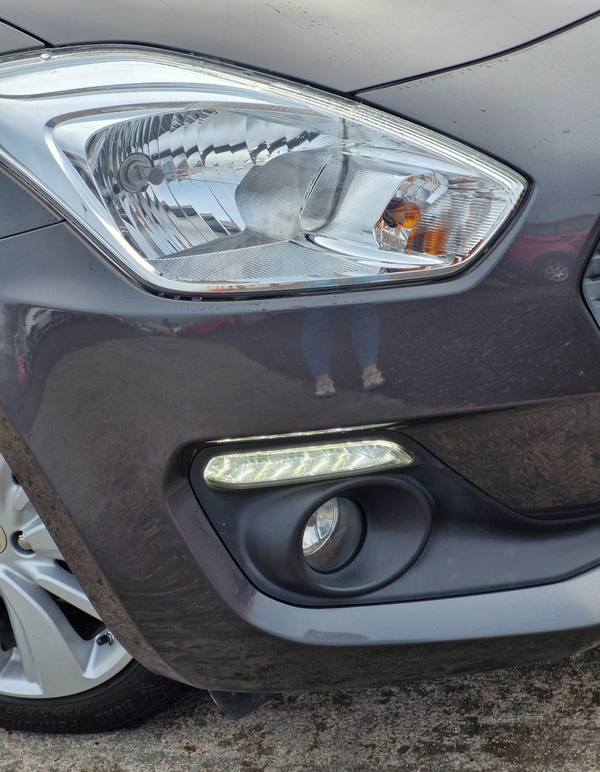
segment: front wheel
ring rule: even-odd
[[[51,733],[86,733],[133,725],[157,713],[180,696],[186,687],[150,672],[134,661],[105,626],[65,562],[52,538],[4,459],[0,455],[0,726],[10,729]]]

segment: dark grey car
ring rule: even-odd
[[[450,6],[403,2],[205,2],[73,4],[72,0],[4,0],[0,13],[0,452],[0,725],[45,732],[85,732],[130,725],[161,709],[189,686],[207,689],[228,713],[240,716],[271,692],[366,686],[464,673],[564,657],[600,642],[600,260],[599,181],[600,11],[597,0],[564,3],[463,0]]]

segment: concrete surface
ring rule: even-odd
[[[36,736],[0,730],[0,772],[276,772],[323,772],[393,770],[428,772],[503,770],[582,772],[600,767],[600,648],[571,659],[547,665],[430,683],[357,692],[303,695],[282,695],[237,723],[219,713],[205,692],[192,692],[168,711],[139,728],[111,733],[76,737]]]

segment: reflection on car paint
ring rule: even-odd
[[[535,282],[557,283],[568,280],[572,273],[576,259],[587,237],[596,216],[590,214],[551,222],[529,223],[523,228],[503,258],[503,267],[507,270],[520,270],[525,277]]]

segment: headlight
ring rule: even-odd
[[[525,188],[524,178],[496,161],[433,132],[363,105],[247,71],[187,56],[117,46],[81,48],[9,57],[0,64],[0,155],[39,188],[123,268],[153,289],[170,294],[277,292],[445,276],[475,259],[514,209]]]

